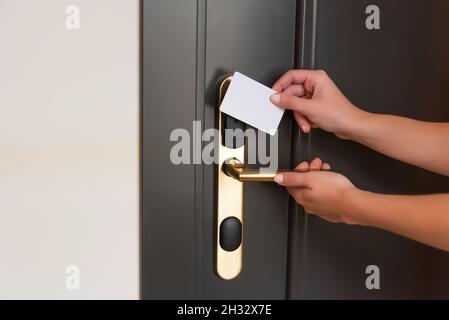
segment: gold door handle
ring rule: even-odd
[[[255,169],[247,166],[236,159],[231,159],[222,164],[222,169],[225,174],[241,182],[274,182],[274,178],[277,174],[285,172],[303,173],[312,171],[316,170],[280,170],[276,172],[263,172],[259,169]]]
[[[236,159],[232,159],[227,161],[223,164],[222,169],[225,174],[241,182],[273,182],[277,172],[271,173],[267,172],[267,173],[262,172],[257,169],[252,169],[247,167]]]

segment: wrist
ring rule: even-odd
[[[355,187],[350,189],[349,189],[343,194],[342,199],[343,206],[342,210],[343,222],[347,224],[354,225],[370,226],[370,219],[366,216],[366,212],[367,211],[363,210],[364,205],[368,203],[367,199],[369,192],[364,191]]]
[[[348,121],[348,125],[346,127],[345,131],[345,135],[348,140],[352,140],[359,143],[362,138],[367,134],[366,132],[370,127],[369,122],[374,118],[375,114],[365,111],[354,106],[355,111],[352,118]]]

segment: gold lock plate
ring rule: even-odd
[[[217,193],[216,206],[217,217],[216,226],[216,270],[218,274],[222,279],[229,280],[233,279],[239,275],[242,269],[243,243],[243,201],[244,193],[243,184],[232,177],[227,175],[223,170],[223,166],[226,161],[230,159],[235,159],[244,164],[245,150],[244,146],[234,149],[226,147],[222,140],[222,116],[220,110],[221,103],[232,80],[232,76],[227,76],[220,84],[218,88],[217,107],[217,129],[219,130],[218,165],[216,165],[216,178],[217,184],[216,195]],[[220,245],[220,225],[226,218],[234,217],[240,220],[242,227],[242,240],[240,246],[234,251],[230,252],[223,249]]]

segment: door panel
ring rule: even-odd
[[[216,0],[207,2],[206,74],[207,94],[206,99],[205,122],[207,127],[212,127],[216,105],[214,88],[217,82],[217,75],[239,71],[269,86],[276,80],[278,76],[293,66],[293,54],[295,19],[295,1],[284,1],[280,6],[278,1],[267,0],[237,1]],[[287,221],[288,197],[284,190],[271,184],[261,183],[247,183],[244,187],[244,225],[243,270],[239,277],[232,281],[225,282],[217,278],[210,268],[205,269],[206,286],[202,286],[206,296],[220,298],[285,298],[287,245]],[[288,117],[284,117],[279,134],[279,167],[290,167],[290,125]],[[213,216],[206,212],[212,212],[212,193],[205,193],[205,219],[209,227],[213,225]],[[213,172],[210,167],[205,167],[205,190],[212,190]],[[210,245],[205,247],[206,260],[211,262],[213,249]],[[207,239],[204,244],[213,244],[212,235],[213,230],[209,229],[204,235]]]
[[[295,1],[259,0],[231,1],[223,0],[159,1],[144,1],[143,104],[144,131],[143,136],[143,298],[199,298],[214,299],[285,298],[287,258],[287,221],[288,195],[283,189],[270,184],[249,184],[245,186],[243,271],[236,279],[230,281],[220,280],[215,271],[215,216],[214,165],[192,165],[176,166],[171,164],[169,156],[172,145],[168,143],[171,131],[178,128],[191,130],[193,120],[201,121],[203,129],[215,128],[216,97],[218,81],[225,74],[239,71],[269,86],[284,72],[293,67],[295,26]],[[281,126],[279,140],[279,166],[290,167],[290,122],[287,116]],[[157,34],[165,29],[164,38]]]
[[[137,299],[139,295],[139,79],[139,28],[138,1],[104,0],[40,0],[0,0],[0,203],[0,298],[9,299],[108,299]],[[80,11],[80,30],[66,29],[66,7],[76,5]],[[78,276],[80,285],[78,291],[70,278]]]
[[[143,136],[142,155],[142,292],[144,299],[191,299],[195,297],[195,223],[196,219],[195,182],[195,166],[175,166],[170,161],[170,134],[174,128],[184,128],[190,131],[196,112],[196,19],[197,9],[195,1],[158,0],[160,1],[143,1],[142,105]]]
[[[309,15],[317,14],[302,31],[314,34],[315,46],[304,54],[307,59],[303,66],[326,70],[345,94],[357,105],[368,111],[400,115],[428,121],[449,121],[449,98],[447,91],[449,84],[449,43],[447,39],[449,4],[445,1],[374,1],[381,9],[381,29],[369,31],[365,28],[365,8],[372,2],[355,0],[331,1],[303,1]],[[369,228],[333,225],[314,218],[302,216],[299,208],[293,228],[296,240],[304,244],[299,251],[289,251],[292,257],[291,298],[449,298],[449,254],[431,248],[383,231]],[[319,156],[330,162],[335,170],[344,174],[358,187],[375,192],[399,194],[417,194],[449,191],[449,179],[390,159],[355,143],[340,140],[332,135],[315,130],[311,137],[311,151],[308,158]],[[369,291],[365,287],[365,268],[370,265],[378,265],[381,273],[381,289]],[[303,159],[303,146],[296,145],[296,162]]]

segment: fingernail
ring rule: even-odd
[[[280,95],[276,93],[277,94],[273,94],[270,98],[270,99],[273,103],[278,104],[280,101]]]
[[[307,133],[308,129],[307,126],[303,125],[301,127],[304,133]]]
[[[284,178],[282,174],[278,175],[277,174],[274,178],[274,182],[281,185],[283,182],[283,178]]]

